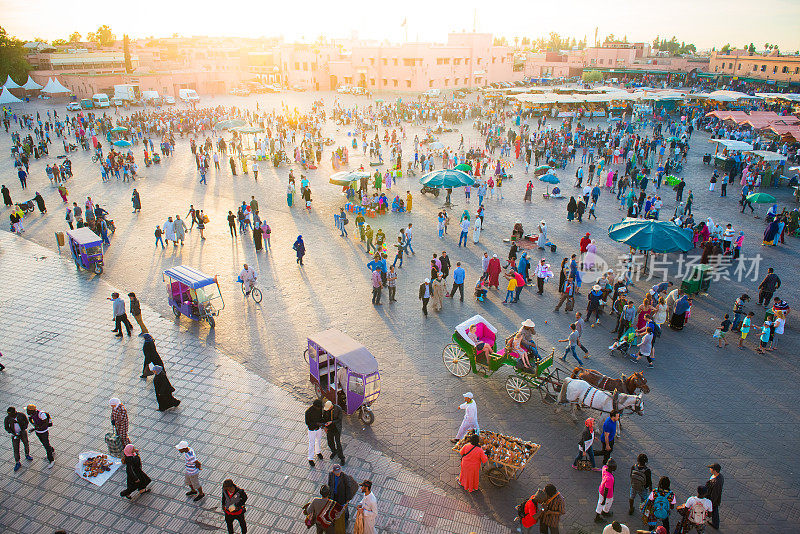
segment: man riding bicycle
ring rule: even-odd
[[[242,284],[247,288],[245,296],[249,296],[250,293],[255,286],[256,281],[257,277],[255,270],[251,268],[245,263],[242,270],[239,275]]]

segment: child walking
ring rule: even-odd
[[[726,340],[726,334],[730,329],[732,322],[729,318],[729,314],[725,314],[723,319],[717,332],[718,334],[717,346],[720,348],[723,348],[723,346],[728,346],[729,344]]]

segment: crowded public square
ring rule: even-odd
[[[710,81],[631,80],[558,80],[441,94],[320,90],[198,96],[198,100],[67,108],[70,98],[25,96],[3,104],[0,152],[3,227],[0,236],[0,394],[7,406],[5,443],[0,449],[0,531],[17,533],[274,532],[439,533],[792,532],[800,509],[796,474],[799,412],[791,397],[800,374],[795,358],[799,216],[796,101],[739,84],[721,91]]]

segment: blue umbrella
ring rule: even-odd
[[[132,143],[126,140],[120,139],[121,140],[117,140],[112,143],[113,145],[121,148],[128,147],[132,146]]]
[[[559,179],[556,175],[551,173],[548,173],[538,177],[540,181],[550,184],[556,184],[561,183]]]
[[[451,188],[460,187],[468,185],[474,185],[475,181],[471,176],[462,171],[454,169],[439,169],[426,174],[420,179],[420,183],[428,187],[435,188]]]
[[[659,253],[680,252],[686,252],[693,248],[693,230],[686,228],[681,228],[672,222],[647,219],[626,218],[622,221],[609,226],[608,235],[616,241],[624,243],[635,249]]]

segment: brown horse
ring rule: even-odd
[[[641,371],[627,377],[623,374],[618,378],[611,378],[595,370],[587,369],[580,367],[576,367],[571,374],[571,378],[576,378],[585,381],[601,390],[610,391],[617,391],[634,396],[637,389],[641,389],[644,394],[651,392],[646,380]]]

